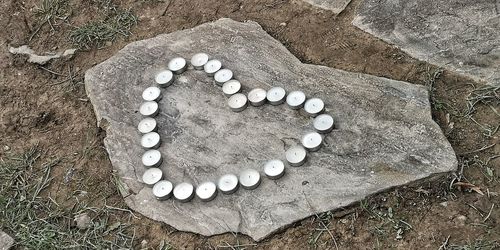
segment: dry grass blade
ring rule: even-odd
[[[500,86],[487,86],[475,89],[467,96],[467,105],[468,109],[465,116],[469,116],[476,111],[476,105],[481,104],[487,105],[491,106],[497,115],[499,114],[493,106],[497,106],[500,105]]]
[[[483,220],[483,222],[486,222],[489,218],[490,217],[492,212],[495,205],[495,203],[493,203],[487,215]]]
[[[476,192],[481,195],[485,195],[484,194],[481,190],[480,188],[475,185],[471,183],[460,182],[457,182],[453,183],[453,186],[458,186],[470,189]]]
[[[497,109],[500,105],[500,86],[495,86],[487,85],[487,86],[476,88],[469,93],[466,99],[467,101],[467,108],[463,116],[469,119],[474,123],[482,130],[484,135],[488,137],[491,137],[498,132],[500,128],[500,124],[494,125],[487,124],[483,124],[479,122],[474,118],[474,114],[477,110],[478,105],[484,105],[490,108],[496,116],[500,117],[500,113]]]

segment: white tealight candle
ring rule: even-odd
[[[149,167],[153,167],[151,168],[157,167],[161,164],[162,160],[161,154],[158,150],[152,149],[145,152],[142,157],[142,162],[144,166]]]
[[[308,114],[314,117],[316,116],[324,110],[324,103],[321,99],[317,98],[311,98],[305,102],[304,109]]]
[[[161,90],[157,87],[149,87],[145,89],[142,94],[142,98],[146,101],[159,101],[157,100],[161,99]]]
[[[194,55],[193,56],[191,59],[191,63],[195,69],[199,70],[203,69],[204,65],[208,62],[209,58],[209,56],[205,53],[198,53]]]
[[[284,163],[280,160],[269,160],[264,166],[264,172],[268,178],[273,179],[278,179],[284,175],[285,171]]]
[[[233,95],[228,99],[228,104],[232,111],[237,112],[243,111],[247,106],[247,98],[244,94],[238,93]]]
[[[316,151],[320,148],[322,141],[322,137],[319,133],[315,132],[312,132],[308,133],[303,136],[301,141],[303,146],[310,151]]]
[[[328,133],[332,131],[334,127],[334,121],[333,117],[327,114],[321,114],[316,117],[313,122],[313,127],[320,133]]]
[[[302,165],[305,163],[307,154],[305,149],[301,146],[297,145],[290,148],[286,151],[286,159],[290,165],[291,166],[297,167]]]
[[[224,194],[229,194],[233,193],[237,190],[238,186],[238,179],[235,175],[231,174],[226,174],[219,179],[217,185],[220,191]]]
[[[173,184],[169,181],[165,180],[162,180],[154,184],[152,191],[154,196],[159,200],[165,200],[169,199],[172,195],[173,188]]]
[[[144,173],[142,178],[144,183],[149,187],[153,187],[156,183],[162,179],[163,174],[160,168],[148,168]]]
[[[289,93],[286,99],[286,101],[289,107],[293,109],[298,109],[302,108],[306,99],[306,98],[305,94],[301,91],[293,91]]]
[[[209,76],[213,76],[216,72],[220,70],[222,66],[222,64],[219,60],[215,59],[211,59],[213,60],[209,60],[204,66],[204,70]]]
[[[138,127],[139,132],[143,133],[143,134],[158,130],[157,129],[157,123],[155,119],[149,117],[143,119],[139,122]]]
[[[251,105],[254,106],[260,106],[264,104],[266,100],[267,93],[264,89],[258,88],[254,88],[256,89],[252,89],[248,94],[248,99]]]
[[[222,86],[222,84],[228,81],[233,77],[233,73],[231,70],[227,69],[222,69],[218,71],[217,71],[214,76],[214,80],[216,81],[217,85]]]
[[[158,133],[154,132],[151,132],[144,134],[141,139],[141,145],[143,148],[150,149],[155,149],[159,147],[160,145],[160,136]]]
[[[237,93],[241,91],[241,83],[237,80],[230,80],[226,82],[225,82],[222,87],[222,90],[225,96],[230,96]]]
[[[168,66],[169,70],[176,74],[178,74],[182,73],[186,70],[187,66],[187,63],[185,59],[181,57],[177,57],[175,58],[174,58],[168,62]]]
[[[285,100],[286,92],[283,88],[279,87],[274,87],[267,91],[267,99],[271,105],[278,105],[284,102]]]
[[[142,103],[139,109],[139,113],[140,111],[141,115],[146,116],[153,117],[157,115],[159,111],[159,107],[157,102],[153,101],[148,101],[143,103]]]
[[[160,87],[165,87],[170,86],[174,79],[172,71],[168,70],[163,70],[156,75],[155,80],[157,84],[159,84]]]
[[[217,194],[217,189],[216,185],[212,182],[203,182],[205,183],[201,183],[196,189],[196,195],[203,201],[209,201],[213,200],[216,196]]]
[[[184,182],[175,186],[174,191],[173,189],[173,194],[176,199],[182,202],[187,202],[193,198],[194,196],[194,188],[192,184],[185,182]]]
[[[240,181],[242,187],[249,190],[257,188],[260,183],[261,178],[259,172],[253,169],[246,169],[240,173],[239,179],[239,183]]]

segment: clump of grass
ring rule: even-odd
[[[85,203],[78,202],[69,208],[59,206],[53,199],[42,197],[41,193],[50,183],[51,179],[50,174],[53,167],[61,162],[57,159],[39,165],[38,162],[42,154],[36,146],[19,155],[0,161],[0,227],[12,235],[15,239],[15,246],[30,249],[64,249],[68,248],[85,249],[100,249],[131,248],[134,237],[127,234],[128,223],[122,223],[114,218],[112,213],[117,213],[116,208],[108,206],[101,208],[88,207]],[[75,226],[74,220],[75,216],[86,212],[92,218],[88,227],[80,229]],[[121,208],[118,212],[131,212]]]
[[[35,16],[37,16],[42,22],[46,22],[53,23],[56,19],[63,20],[69,17],[70,11],[68,5],[68,0],[42,0],[40,6],[35,7],[34,12]]]
[[[129,10],[120,10],[113,7],[114,10],[109,13],[104,20],[94,21],[75,28],[71,32],[69,38],[74,45],[81,49],[89,49],[95,47],[100,48],[104,46],[106,42],[113,41],[119,36],[123,36],[125,37],[131,35],[130,29],[137,24],[137,17]]]
[[[68,4],[68,0],[42,0],[41,4],[33,9],[34,15],[38,18],[39,22],[38,26],[32,34],[30,35],[29,40],[31,41],[33,38],[40,30],[44,25],[48,23],[53,31],[55,30],[55,26],[58,20],[66,20],[70,15],[70,9]]]

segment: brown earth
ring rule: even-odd
[[[312,7],[298,0],[267,1],[251,0],[243,1],[215,0],[195,1],[168,1],[142,0],[114,1],[122,8],[130,8],[138,16],[138,23],[132,30],[133,35],[126,38],[121,37],[101,48],[77,52],[75,58],[54,60],[43,69],[26,61],[26,57],[10,55],[7,47],[27,44],[37,52],[72,48],[68,35],[71,29],[97,18],[99,10],[95,1],[70,0],[71,15],[67,20],[43,26],[30,42],[29,38],[40,23],[32,12],[40,0],[3,0],[1,4],[0,39],[2,47],[0,54],[0,158],[22,151],[37,143],[45,152],[45,157],[60,157],[64,161],[54,169],[52,185],[43,193],[66,206],[73,206],[76,196],[94,206],[106,204],[116,207],[126,207],[115,185],[113,171],[102,141],[106,132],[96,128],[96,120],[82,84],[85,70],[108,58],[130,42],[186,28],[225,17],[240,21],[251,20],[258,22],[267,32],[280,41],[303,62],[323,65],[354,72],[360,72],[423,85],[432,85],[433,116],[449,139],[459,158],[459,171],[434,180],[395,189],[369,198],[361,203],[342,210],[303,220],[257,244],[244,235],[227,234],[209,237],[177,231],[173,228],[140,216],[131,221],[130,232],[135,231],[135,249],[145,245],[155,249],[163,239],[178,249],[202,248],[207,249],[251,244],[243,247],[253,249],[336,249],[369,249],[373,248],[422,249],[467,245],[471,246],[480,242],[491,242],[500,240],[500,180],[500,158],[493,159],[485,164],[479,162],[500,154],[499,133],[495,133],[500,119],[489,106],[480,104],[472,117],[479,124],[492,128],[493,132],[489,134],[471,119],[463,115],[467,107],[466,98],[471,91],[482,85],[448,71],[434,77],[438,68],[410,57],[401,51],[357,29],[350,24],[359,0],[353,2],[339,15]],[[484,195],[467,188],[451,184],[458,181],[475,184]],[[68,77],[57,74],[68,74],[69,70],[74,77],[71,81],[62,83]],[[322,229],[321,220],[329,225],[330,234]],[[474,152],[488,145],[494,145],[479,152]],[[498,102],[491,107],[498,109]]]

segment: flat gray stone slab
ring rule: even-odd
[[[496,0],[425,0],[403,1],[379,0],[367,0],[362,2],[358,8],[353,24],[363,30],[387,42],[395,45],[415,58],[449,69],[470,77],[478,81],[484,81],[490,84],[500,84],[500,2]]]
[[[0,230],[0,250],[7,250],[11,248],[13,246],[14,242],[13,238],[4,232]]]
[[[95,110],[98,122],[107,129],[105,144],[112,163],[123,183],[120,187],[127,203],[131,208],[151,218],[171,225],[179,230],[211,235],[232,231],[246,234],[259,241],[277,230],[314,214],[346,206],[376,192],[456,169],[457,162],[454,152],[438,126],[431,118],[428,94],[424,87],[368,75],[351,73],[322,66],[303,64],[281,44],[266,33],[256,22],[241,23],[226,18],[215,22],[129,44],[111,58],[87,71],[85,78],[86,90]],[[196,199],[186,204],[171,200],[161,202],[154,199],[151,189],[141,184],[141,177],[145,170],[141,163],[140,135],[136,128],[141,118],[138,112],[142,92],[146,87],[154,85],[155,72],[174,57],[179,56],[190,59],[193,54],[202,51],[221,60],[245,86],[244,93],[255,87],[283,86],[287,91],[302,90],[310,97],[319,97],[325,101],[327,110],[336,120],[336,129],[326,137],[324,146],[318,151],[310,154],[308,162],[300,167],[286,167],[286,175],[275,181],[265,178],[257,189],[251,191],[242,189],[231,195],[219,194],[214,201],[206,203]],[[285,150],[290,146],[299,143],[298,139],[308,130],[312,130],[312,119],[283,105],[275,106],[250,107],[239,113],[232,112],[226,104],[227,99],[213,80],[200,71],[189,70],[178,77],[173,85],[165,89],[160,104],[161,112],[157,118],[163,143],[160,148],[164,161],[161,167],[168,179],[174,183],[186,181],[196,184],[209,180],[215,181],[225,173],[238,173],[245,168],[253,168],[263,173],[263,165],[267,160],[277,158],[284,160]]]
[[[341,13],[347,6],[351,1],[352,0],[302,0],[316,7],[331,11],[337,14]]]

